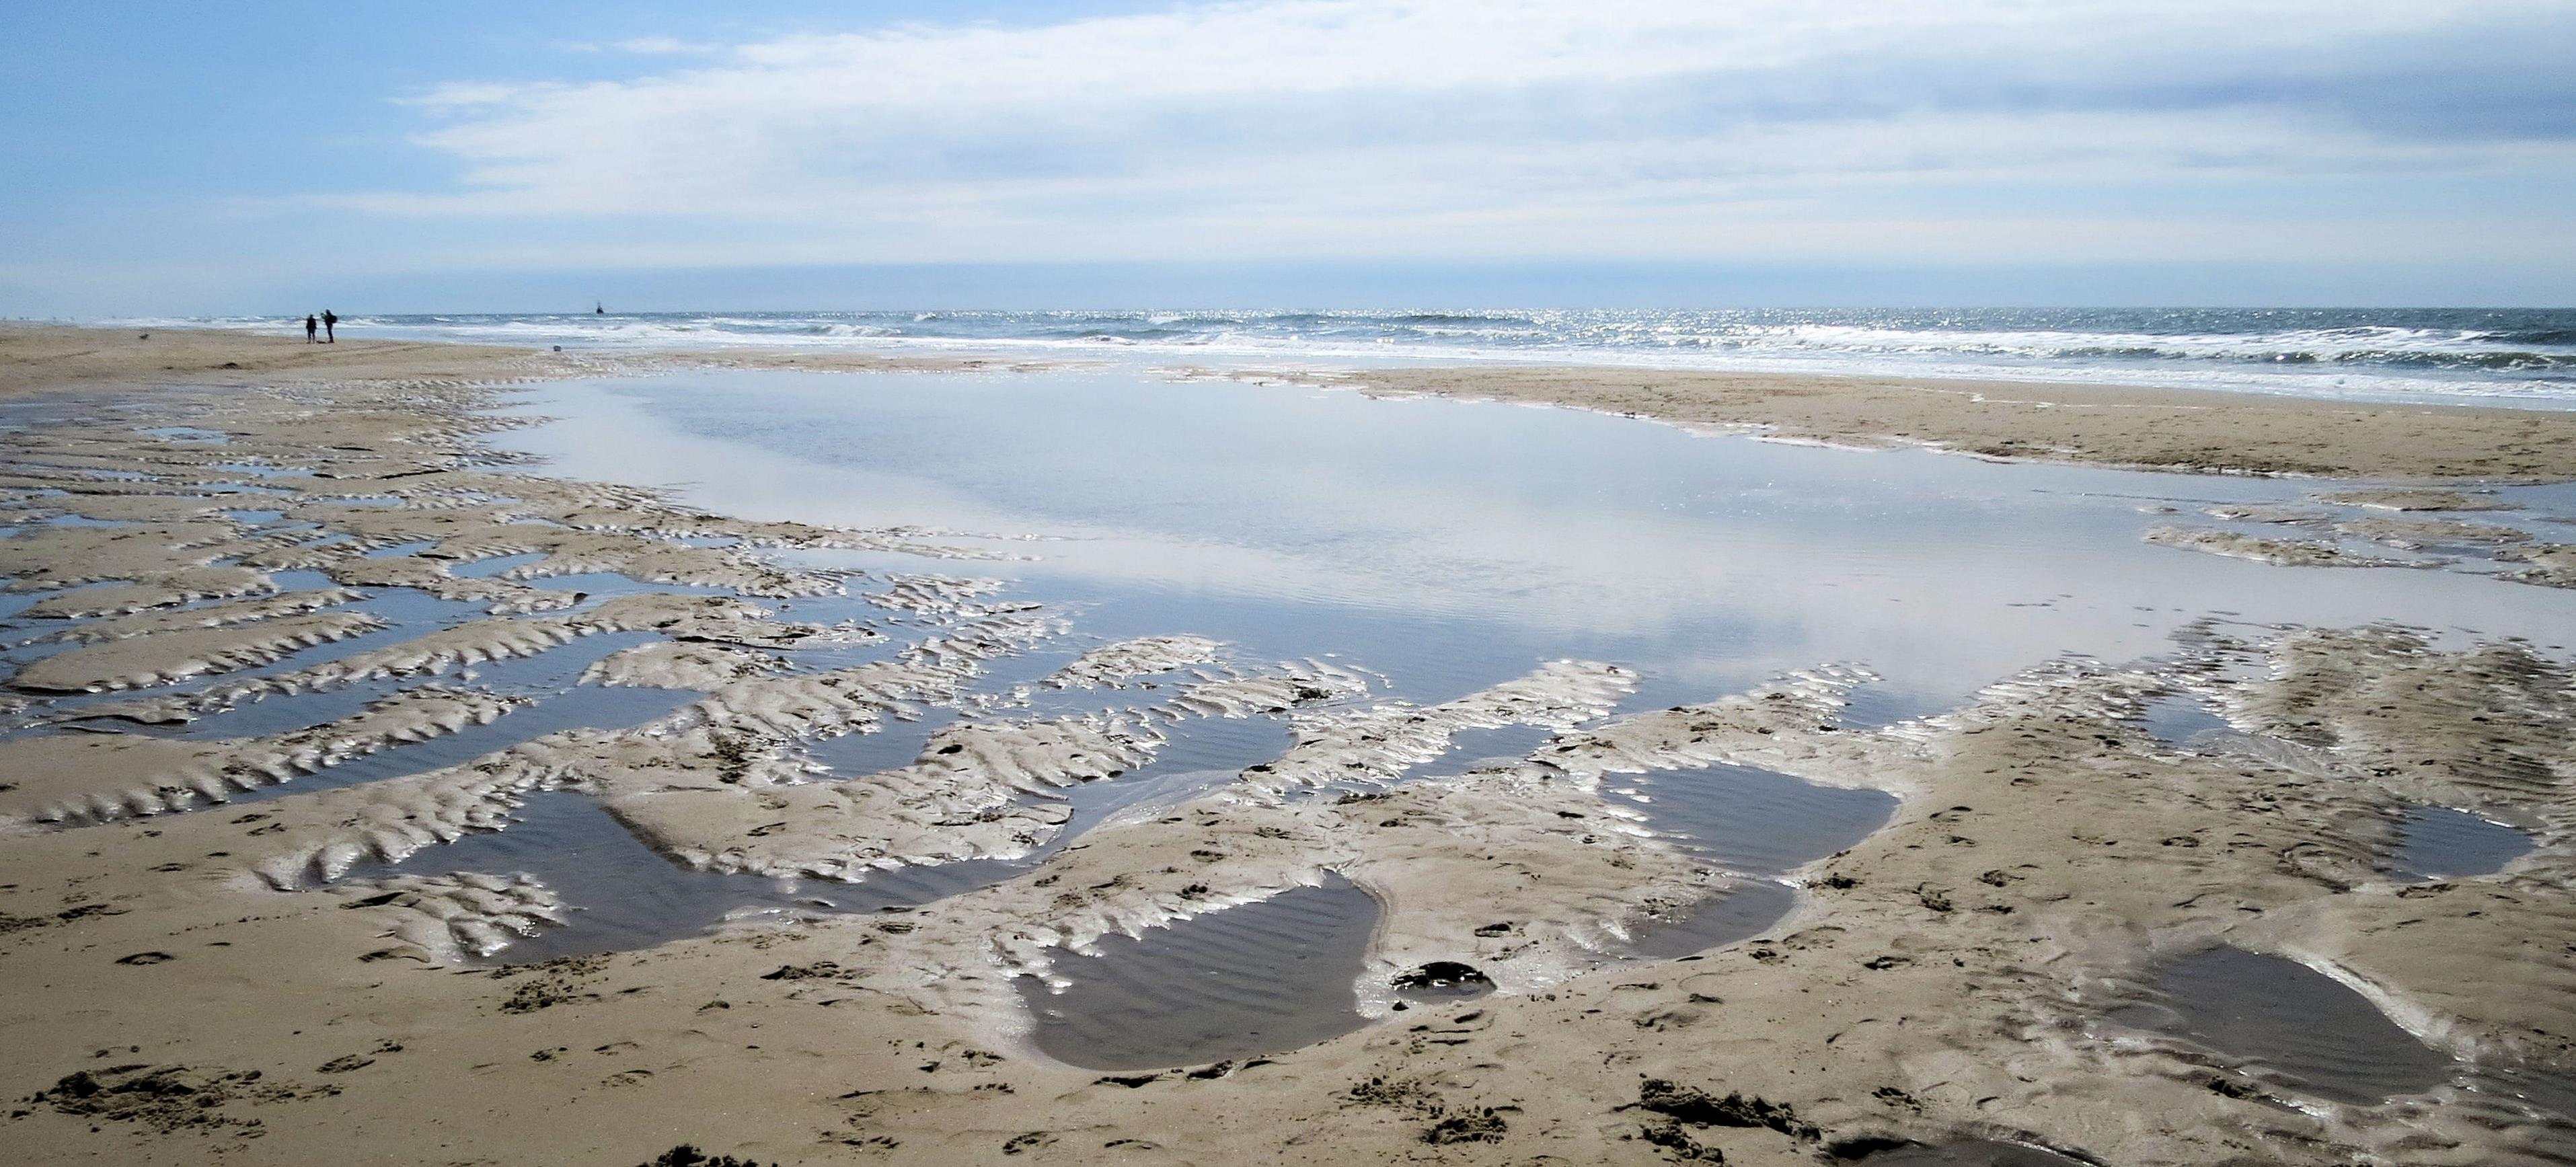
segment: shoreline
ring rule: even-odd
[[[1208,376],[1344,387],[1380,397],[1428,396],[1574,408],[1661,422],[1696,432],[1751,435],[1822,445],[1863,448],[1919,446],[1983,457],[2172,472],[2396,480],[2458,480],[2518,484],[2576,480],[2576,412],[2467,405],[2370,404],[2224,391],[2017,381],[1710,372],[1603,366],[1458,365],[1365,370],[1351,373],[1205,370]]]
[[[1873,728],[1836,725],[1855,675],[1813,672],[1670,709],[1611,716],[1623,670],[1567,660],[1436,707],[1361,708],[1365,679],[1318,668],[1119,694],[1208,717],[1278,707],[1345,716],[1230,785],[1090,834],[1011,878],[895,915],[756,920],[640,950],[491,969],[462,954],[567,907],[494,871],[328,881],[369,856],[427,854],[464,831],[500,829],[529,792],[578,788],[659,850],[730,870],[830,875],[875,859],[1004,855],[1062,824],[1010,790],[1107,777],[1151,745],[1117,726],[948,726],[871,786],[920,801],[833,820],[843,788],[794,773],[789,745],[876,727],[898,702],[950,699],[979,664],[1050,634],[1036,615],[968,583],[906,580],[894,601],[959,655],[791,672],[778,654],[833,630],[759,610],[754,597],[793,598],[801,621],[826,580],[688,541],[726,535],[748,546],[857,545],[886,535],[707,515],[636,489],[548,477],[489,455],[496,383],[547,373],[551,353],[346,345],[331,363],[242,348],[243,379],[297,388],[130,393],[110,352],[72,383],[136,408],[13,434],[18,510],[82,517],[16,563],[21,581],[142,580],[115,605],[192,620],[184,632],[111,613],[125,637],[43,658],[56,684],[113,686],[201,662],[245,673],[218,690],[273,700],[358,679],[451,677],[465,663],[542,655],[589,634],[650,634],[600,671],[615,683],[709,693],[655,732],[565,730],[457,767],[264,798],[234,814],[150,794],[157,783],[293,782],[310,741],[69,734],[16,740],[0,808],[26,814],[69,799],[114,813],[0,836],[0,1015],[20,1054],[0,1083],[19,1103],[0,1136],[30,1161],[200,1162],[225,1152],[280,1162],[638,1162],[680,1142],[766,1161],[1147,1162],[1670,1162],[1683,1152],[1782,1166],[1871,1147],[1988,1138],[2127,1161],[2541,1161],[2565,1133],[2485,1094],[2338,1108],[2152,1033],[2096,1031],[2098,1009],[2136,998],[2158,953],[2214,940],[2317,964],[2373,987],[2447,1051],[2576,1072],[2576,978],[2555,955],[2576,939],[2566,888],[2576,819],[2541,775],[2576,773],[2567,667],[2519,645],[2437,648],[2393,631],[2209,630],[2177,658],[2120,667],[2070,661],[1999,679],[1954,711]],[[1021,975],[1088,937],[1160,926],[1306,884],[1322,870],[1413,895],[1384,905],[1370,976],[1433,959],[1472,958],[1508,989],[1265,1058],[1107,1076],[992,1046]],[[1892,820],[1855,847],[1792,872],[1807,889],[1790,916],[1739,945],[1560,978],[1586,929],[1711,889],[1708,871],[1656,840],[1571,825],[1603,817],[1609,777],[1715,762],[1898,794]],[[276,677],[249,662],[361,629],[271,599],[250,572],[324,570],[339,587],[443,589],[490,616]],[[2374,868],[2397,807],[2432,802],[2480,807],[2534,827],[2539,846],[2499,875],[2402,886]],[[1553,730],[1545,761],[1416,779],[1360,801],[1272,799],[1266,790],[1402,772],[1450,734],[1500,719]],[[394,747],[501,715],[484,697],[430,685],[336,722],[331,748]],[[2297,757],[2177,751],[2139,726],[2144,701],[2190,692]],[[571,612],[525,580],[601,569],[734,595],[652,591]],[[1170,637],[1117,643],[1070,674],[1116,688],[1209,650]],[[245,458],[329,473],[264,482],[297,532],[234,517],[224,464]],[[492,578],[449,573],[446,563],[520,553],[551,567]],[[112,700],[137,721],[208,711],[148,690]],[[225,447],[146,436],[161,425],[224,429]],[[39,771],[30,744],[77,751]]]
[[[2469,405],[2385,405],[2223,391],[2032,382],[1661,370],[1611,366],[1457,365],[1331,372],[1169,366],[1168,375],[1348,387],[1379,397],[1428,396],[1567,407],[1658,421],[1691,430],[1856,448],[1920,446],[1984,457],[2176,472],[2517,484],[2576,480],[2576,412]],[[997,356],[911,356],[756,347],[608,353],[474,345],[439,341],[350,340],[337,347],[229,330],[157,330],[144,339],[123,330],[0,323],[0,400],[104,384],[252,384],[261,380],[441,376],[499,380],[630,374],[680,367],[856,372],[1033,370],[1082,362]]]

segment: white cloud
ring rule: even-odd
[[[641,55],[681,55],[714,53],[722,50],[723,46],[709,43],[688,41],[668,36],[641,36],[609,43],[591,42],[571,42],[560,46],[564,51],[589,54],[613,52]]]
[[[719,46],[696,42],[690,42],[667,36],[649,36],[629,39],[616,43],[615,48],[624,52],[643,55],[670,55],[699,54],[717,51]]]
[[[2030,223],[2035,233],[1968,232],[2008,251],[2106,258],[2197,237],[2208,247],[2284,218],[2288,238],[2330,244],[2336,229],[2293,206],[2232,210],[2225,222],[2191,221],[2193,209],[2093,212],[2076,191],[2160,184],[2199,198],[2260,184],[2402,188],[2428,176],[2536,183],[2576,177],[2576,152],[2564,136],[2569,92],[2540,68],[2576,25],[2564,5],[2508,0],[2441,6],[2394,0],[1851,2],[1600,0],[1582,5],[1488,0],[1270,0],[1027,27],[911,25],[728,47],[642,37],[619,46],[643,55],[711,54],[699,65],[615,83],[445,84],[409,99],[442,118],[417,140],[459,164],[455,190],[375,192],[330,201],[384,214],[649,217],[661,254],[724,244],[806,246],[815,260],[1141,257],[1325,254],[1754,254],[1779,245],[1833,248],[1838,225],[1876,246],[1955,248],[1958,236],[1906,239],[1905,224]],[[2342,245],[2362,247],[2404,213],[2352,215]]]
[[[531,96],[547,90],[549,86],[487,82],[449,82],[432,87],[419,93],[394,99],[397,104],[440,110],[495,106],[524,101]]]

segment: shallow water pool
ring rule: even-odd
[[[2449,1081],[2459,1068],[2451,1058],[2426,1046],[2390,1020],[2359,993],[2318,972],[2287,959],[2220,945],[2168,961],[2154,971],[2152,1001],[2120,1007],[2109,1015],[2114,1022],[2185,1038],[2308,1093],[2347,1103],[2370,1106],[2396,1095],[2420,1093]]]
[[[2174,630],[2216,612],[2243,623],[2402,621],[2563,646],[2576,622],[2576,595],[2444,571],[2279,568],[2142,542],[2144,531],[2217,505],[2302,502],[2309,486],[2289,481],[1995,463],[1916,450],[1863,452],[1712,437],[1600,414],[1441,400],[1379,401],[1306,387],[1170,381],[1139,365],[1017,375],[845,374],[719,371],[539,386],[522,408],[557,420],[497,439],[550,460],[548,473],[668,489],[692,505],[751,518],[930,529],[952,544],[1002,558],[947,560],[878,552],[783,552],[799,566],[994,577],[1073,622],[1079,644],[1185,632],[1223,640],[1238,664],[1320,657],[1381,676],[1375,699],[1445,702],[1563,657],[1612,661],[1638,673],[1626,711],[1707,700],[1819,662],[1854,663],[1881,678],[1854,691],[1846,724],[1870,725],[1951,707],[1991,681],[2070,652],[2116,661],[2172,652]],[[1761,877],[1848,847],[1885,820],[1893,800],[1750,773],[1613,778],[1614,798],[1705,847],[1713,861]],[[1638,935],[1639,953],[1682,954],[1758,933],[1794,904],[1794,891],[1760,879]],[[1184,760],[1201,727],[1183,726],[1157,766],[1164,799],[1206,788],[1280,743],[1273,737]],[[946,713],[815,747],[837,775],[901,765]],[[1418,777],[1527,754],[1546,734],[1522,727],[1462,734],[1446,757],[1408,771]],[[1106,782],[1074,791],[1074,834],[1144,787]],[[1056,645],[995,665],[986,693],[1034,680],[1068,651]],[[2224,724],[2179,700],[2149,714],[2155,731],[2182,741]],[[1041,694],[1025,711],[1117,706],[1132,693]]]
[[[1097,941],[1098,955],[1062,953],[1054,971],[1071,985],[1054,992],[1034,977],[1018,978],[1021,995],[1033,1019],[1031,1038],[1042,1052],[1071,1064],[1110,1070],[1168,1067],[1285,1051],[1364,1026],[1353,989],[1379,909],[1368,893],[1336,877],[1320,887],[1301,888],[1131,937],[1113,934]]]
[[[2438,806],[2419,806],[2408,811],[2398,822],[2399,846],[2392,861],[2399,872],[2422,879],[2493,874],[2534,847],[2534,838],[2519,829],[2465,812]]]
[[[1385,401],[1295,386],[1166,381],[1139,366],[1013,375],[852,375],[730,371],[540,386],[524,408],[562,420],[498,437],[570,476],[670,487],[696,506],[746,516],[868,526],[905,525],[997,536],[965,545],[1033,560],[912,562],[912,569],[1007,578],[1027,597],[1078,608],[1083,632],[1108,637],[1196,631],[1271,660],[1329,653],[1388,672],[1403,697],[1441,701],[1567,655],[1630,664],[1644,674],[1635,709],[1700,700],[1822,661],[1859,663],[1886,678],[1868,694],[1877,720],[1947,708],[1989,681],[2069,651],[2118,661],[2170,651],[2172,630],[2216,610],[2250,623],[2356,624],[2385,619],[2568,645],[2576,594],[2443,571],[2275,567],[2141,542],[2143,531],[2211,504],[2301,502],[2301,482],[1988,462],[1921,451],[1849,451],[1714,437],[1602,414],[1443,400]],[[799,558],[864,566],[902,558],[820,551]]]

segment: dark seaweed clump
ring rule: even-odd
[[[737,1158],[731,1155],[709,1156],[688,1144],[680,1144],[640,1167],[763,1167],[756,1162]],[[768,1167],[778,1167],[773,1163]]]
[[[1413,990],[1460,987],[1490,986],[1492,982],[1486,975],[1472,966],[1452,961],[1432,961],[1398,976],[1394,982],[1396,988]]]

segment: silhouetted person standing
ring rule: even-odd
[[[308,343],[315,343],[317,339],[318,319],[309,313],[304,322]]]
[[[336,343],[336,336],[335,327],[338,318],[332,311],[326,308],[321,316],[321,322],[324,328],[326,343]]]

